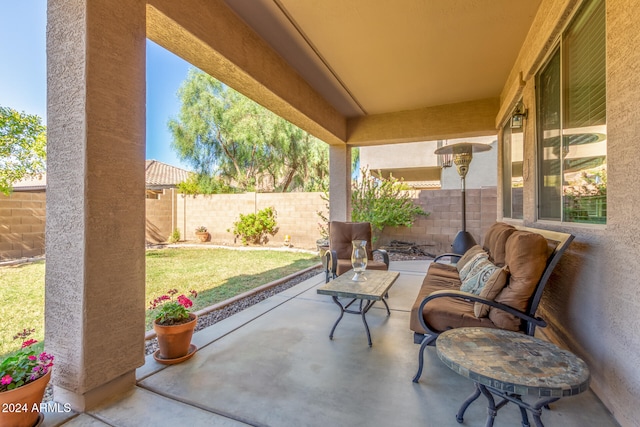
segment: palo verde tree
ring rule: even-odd
[[[9,194],[12,190],[14,183],[26,177],[37,175],[45,171],[46,151],[46,127],[42,125],[40,116],[21,113],[8,107],[0,106],[0,193]]]
[[[282,192],[291,191],[320,191],[328,187],[328,146],[322,142],[200,70],[192,69],[178,93],[182,103],[178,118],[170,120],[168,125],[173,137],[172,146],[180,158],[193,166],[199,176],[194,182],[214,183],[216,185],[198,185],[199,192],[228,192],[233,188],[243,191],[266,189]]]

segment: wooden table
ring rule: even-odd
[[[456,416],[457,422],[462,423],[464,413],[470,404],[482,394],[488,399],[488,414],[486,426],[491,427],[498,410],[509,402],[514,402],[519,406],[524,427],[529,427],[527,410],[532,413],[536,426],[543,427],[540,417],[543,408],[562,397],[575,395],[588,390],[590,376],[588,367],[583,361],[573,354],[560,348],[553,344],[521,333],[489,328],[459,328],[446,331],[439,336],[436,342],[438,356],[447,366],[459,374],[474,381],[477,389],[462,405]],[[522,400],[522,396],[534,396],[539,399],[532,406]],[[496,404],[492,395],[502,397],[502,401]]]
[[[336,328],[345,313],[357,314],[361,315],[364,324],[369,346],[372,346],[371,336],[366,319],[366,314],[376,301],[382,301],[386,308],[388,316],[390,314],[389,307],[384,299],[389,289],[399,276],[399,272],[368,270],[359,274],[366,280],[353,281],[352,279],[355,273],[352,269],[317,289],[317,293],[319,294],[332,296],[333,300],[340,308],[341,312],[330,333],[329,338],[333,340],[333,335]],[[340,301],[339,298],[345,298],[352,300],[344,306]],[[348,308],[357,301],[359,306],[358,310]]]

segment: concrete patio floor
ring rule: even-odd
[[[434,348],[428,348],[425,357],[425,368],[420,384],[410,381],[417,367],[418,345],[413,344],[413,335],[409,328],[409,311],[427,268],[428,261],[392,262],[391,269],[402,273],[389,292],[390,317],[378,304],[367,315],[374,345],[369,348],[360,316],[345,315],[331,341],[327,336],[340,311],[329,297],[316,294],[316,288],[323,283],[323,276],[319,275],[195,334],[192,342],[200,348],[192,359],[179,365],[161,366],[150,355],[138,372],[138,386],[127,395],[114,397],[112,401],[93,411],[81,414],[47,413],[43,426],[102,426],[132,427],[149,426],[424,426],[456,426],[455,414],[461,403],[474,389],[473,383],[450,370],[438,358]],[[618,425],[594,394],[590,391],[577,396],[565,398],[551,405],[552,410],[543,412],[542,419],[546,426],[614,426]],[[484,426],[486,419],[485,399],[481,397],[467,410],[463,426]],[[510,404],[499,411],[494,426],[520,426],[520,413],[516,405]]]

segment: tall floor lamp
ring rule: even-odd
[[[452,244],[452,249],[453,253],[462,254],[477,243],[471,234],[466,231],[466,208],[465,191],[466,187],[465,182],[466,176],[474,153],[487,151],[491,149],[490,145],[478,143],[463,142],[441,147],[435,150],[435,155],[452,155],[454,163],[461,178],[462,219],[462,230],[458,232]]]

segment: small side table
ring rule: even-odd
[[[369,346],[372,346],[371,336],[366,319],[366,314],[376,301],[382,301],[385,306],[388,315],[390,315],[390,310],[384,298],[390,288],[399,276],[398,272],[387,271],[367,270],[360,274],[364,276],[364,280],[358,281],[353,281],[352,278],[355,274],[353,270],[350,270],[317,289],[317,293],[319,294],[332,296],[333,301],[338,305],[341,311],[339,316],[332,328],[328,338],[333,339],[333,335],[337,326],[343,317],[344,313],[357,314],[361,316],[367,336]],[[348,308],[358,300],[360,309],[356,310]],[[340,302],[339,298],[349,298],[352,300],[345,305]]]
[[[531,411],[536,427],[543,427],[541,419],[542,408],[563,397],[579,394],[588,389],[590,378],[589,369],[581,359],[551,343],[521,333],[489,328],[460,328],[447,331],[439,336],[436,343],[438,357],[450,368],[461,375],[474,381],[476,385],[476,391],[464,401],[456,416],[457,422],[462,423],[464,414],[469,405],[482,394],[488,399],[488,415],[485,427],[492,426],[498,410],[510,402],[516,403],[520,409],[523,427],[529,427],[527,411]],[[532,405],[523,401],[522,396],[538,396],[537,402]],[[499,403],[495,404],[494,395],[503,398]]]

